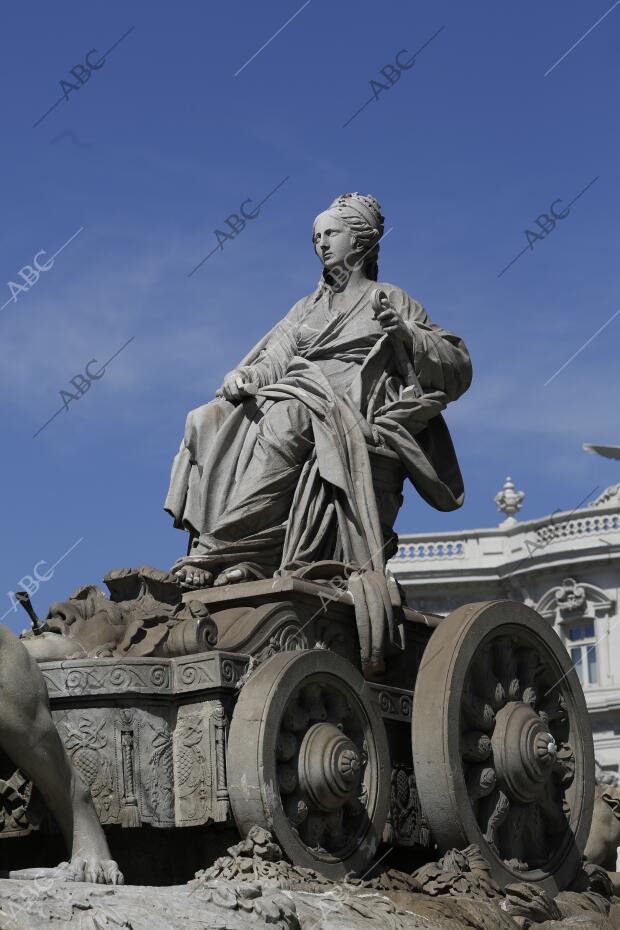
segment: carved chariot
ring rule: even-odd
[[[208,609],[201,618],[176,629],[176,656],[76,659],[41,663],[55,720],[71,759],[89,786],[103,827],[207,828],[234,823],[243,836],[256,824],[269,829],[292,862],[337,879],[366,873],[384,848],[406,847],[436,858],[436,850],[478,844],[500,884],[526,880],[556,891],[569,885],[577,872],[590,828],[593,802],[593,746],[583,693],[564,648],[546,621],[528,607],[511,601],[466,605],[443,619],[403,607],[396,612],[405,648],[393,651],[380,681],[362,678],[351,593],[302,577],[285,577],[191,593]],[[0,785],[4,809],[0,837],[24,836],[37,827],[36,805],[27,781],[18,775]]]

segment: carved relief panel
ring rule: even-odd
[[[160,827],[174,827],[174,784],[172,760],[172,737],[168,710],[156,705],[144,705],[139,708],[102,707],[54,711],[53,716],[70,758],[91,792],[101,824],[119,824],[124,827],[138,827],[144,822]]]
[[[174,737],[174,767],[176,790],[176,823],[180,826],[201,825],[211,821],[225,821],[228,815],[228,794],[226,784],[226,740],[229,721],[222,703],[219,699],[184,705],[179,708]]]

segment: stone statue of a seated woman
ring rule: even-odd
[[[423,307],[398,286],[378,282],[378,255],[384,220],[376,199],[355,193],[340,196],[314,222],[311,241],[324,269],[317,289],[300,300],[225,379],[214,400],[190,412],[179,451],[174,461],[165,507],[177,527],[190,532],[189,552],[172,569],[187,587],[199,588],[273,576],[277,572],[294,571],[322,560],[336,560],[381,578],[390,552],[383,535],[372,479],[369,446],[383,446],[396,452],[407,476],[426,501],[439,510],[453,510],[463,503],[463,483],[442,411],[468,388],[472,376],[469,355],[461,339],[432,323]]]

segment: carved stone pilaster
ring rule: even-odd
[[[224,820],[228,814],[229,804],[229,794],[227,786],[226,755],[226,749],[228,725],[224,708],[220,703],[213,708],[212,723],[215,741],[216,775],[216,791],[218,815],[217,819]]]
[[[134,712],[122,709],[120,719],[121,768],[122,774],[122,793],[120,813],[119,817],[121,826],[126,828],[139,827],[141,822],[136,787],[136,731],[134,727]]]

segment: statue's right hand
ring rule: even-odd
[[[216,393],[216,396],[222,397],[232,403],[240,401],[250,395],[245,389],[246,381],[240,371],[236,370],[226,375],[223,383]]]

